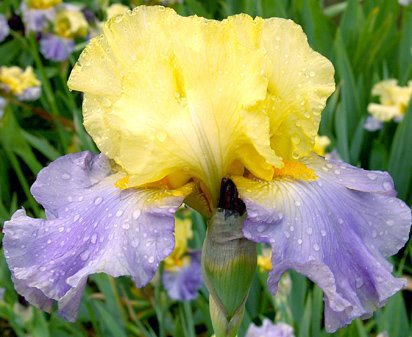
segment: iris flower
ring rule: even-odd
[[[197,297],[198,291],[203,284],[201,272],[201,263],[200,265],[201,252],[197,250],[189,250],[188,241],[193,238],[192,223],[189,217],[182,218],[180,217],[175,217],[175,246],[173,252],[164,260],[164,271],[162,277],[163,284],[168,294],[172,299],[184,301],[191,300]]]
[[[41,83],[34,73],[32,68],[28,67],[23,70],[22,68],[15,66],[7,67],[3,65],[0,69],[0,94],[11,95],[15,96],[18,100],[25,101],[31,101],[36,100],[40,97],[41,91]]]
[[[31,189],[33,195],[46,210],[46,219],[31,219],[22,208],[4,226],[4,251],[17,291],[33,304],[45,310],[51,310],[54,301],[58,301],[60,313],[68,320],[75,319],[88,275],[102,271],[113,276],[130,275],[138,287],[144,286],[154,275],[159,265],[174,250],[174,213],[183,202],[209,217],[216,211],[222,178],[233,180],[248,214],[241,235],[254,242],[269,244],[272,249],[272,267],[268,281],[269,289],[275,293],[280,276],[290,268],[307,276],[325,292],[325,328],[332,332],[359,317],[366,317],[404,286],[405,281],[392,276],[392,266],[385,258],[396,253],[407,242],[411,221],[411,211],[396,195],[391,177],[385,172],[363,170],[342,162],[329,161],[313,153],[321,112],[335,87],[333,66],[327,59],[311,49],[300,26],[289,20],[253,18],[242,14],[218,21],[195,17],[181,17],[172,10],[161,7],[140,7],[122,16],[117,16],[104,25],[102,35],[91,40],[71,73],[68,87],[84,93],[83,110],[85,126],[102,153],[85,152],[63,156],[41,171]]]
[[[73,5],[65,5],[59,7],[53,20],[54,29],[54,33],[46,33],[41,37],[40,44],[42,54],[46,58],[55,61],[63,61],[67,59],[74,50],[75,46],[75,38],[84,38],[87,36],[89,27],[85,17],[80,7]]]
[[[380,103],[370,103],[367,108],[370,115],[365,122],[364,128],[370,131],[375,131],[380,129],[383,127],[383,123],[393,120],[401,122],[407,109],[412,95],[412,81],[408,82],[407,86],[399,86],[397,79],[389,79],[376,83],[372,90],[372,96],[378,96]]]

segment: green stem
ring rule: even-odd
[[[17,177],[21,185],[29,203],[32,208],[37,216],[41,215],[40,214],[40,209],[30,192],[30,189],[22,170],[16,157],[14,153],[6,149],[4,149],[7,156],[12,165],[14,170],[15,170]]]

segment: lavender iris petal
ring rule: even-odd
[[[109,162],[106,157],[87,152],[62,156],[40,172],[31,190],[36,200],[44,206],[48,219],[34,219],[27,216],[24,210],[18,210],[4,226],[4,253],[17,291],[33,304],[44,310],[50,311],[54,300],[58,300],[60,313],[68,320],[75,320],[82,292],[89,274],[103,272],[113,276],[130,275],[138,287],[144,286],[154,275],[160,262],[171,253],[174,247],[174,213],[182,202],[184,196],[176,196],[169,192],[157,189],[130,189],[121,191],[113,186],[119,177],[112,173]]]
[[[55,61],[63,61],[67,59],[73,51],[75,46],[74,40],[60,37],[56,35],[50,34],[46,34],[48,35],[43,36],[40,41],[40,45],[41,51],[44,57],[50,60]]]
[[[24,23],[26,32],[31,32],[29,31],[37,32],[41,32],[47,28],[48,26],[54,19],[56,11],[54,7],[47,9],[32,9],[28,7],[24,1],[21,4],[20,9],[22,13]]]
[[[342,162],[327,161],[319,157],[312,157],[304,163],[314,170],[318,177],[316,181],[276,180],[269,184],[257,182],[253,192],[248,194],[247,189],[238,189],[247,206],[248,216],[244,228],[244,235],[253,241],[268,243],[272,245],[272,261],[273,267],[268,282],[270,289],[275,293],[281,275],[289,269],[293,269],[305,275],[320,286],[325,294],[325,313],[326,329],[331,332],[349,323],[357,317],[369,317],[375,309],[384,305],[385,301],[404,286],[404,280],[392,276],[392,266],[385,258],[396,253],[407,241],[411,223],[411,212],[408,206],[395,197],[396,193],[391,178],[387,173],[358,169]]]
[[[281,323],[273,324],[269,319],[264,319],[262,324],[263,325],[259,327],[253,324],[249,328],[247,332],[245,337],[263,337],[261,336],[268,337],[294,337],[293,328],[287,324]]]
[[[0,15],[0,42],[4,41],[9,34],[10,29],[6,18],[4,15]]]
[[[190,253],[190,263],[182,267],[175,271],[165,270],[162,277],[163,284],[168,294],[172,299],[184,301],[192,300],[197,297],[198,291],[201,287],[203,283],[201,267],[201,251]]]

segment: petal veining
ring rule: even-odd
[[[47,219],[34,219],[27,216],[24,210],[18,210],[4,226],[4,251],[17,291],[33,304],[45,310],[50,310],[53,300],[58,300],[60,313],[69,320],[75,320],[82,292],[89,274],[103,272],[114,276],[131,275],[137,286],[143,286],[152,278],[160,262],[170,254],[174,247],[174,213],[180,205],[190,188],[186,186],[177,191],[157,189],[129,189],[121,191],[113,186],[119,177],[113,173],[106,157],[86,152],[63,156],[41,171],[32,188],[32,192],[36,199],[45,207]]]
[[[411,223],[411,211],[403,202],[395,197],[392,180],[387,173],[362,170],[341,162],[327,161],[315,155],[304,160],[305,165],[314,170],[319,179],[313,182],[289,179],[280,179],[269,182],[255,181],[242,178],[234,178],[240,194],[247,206],[248,216],[244,229],[244,235],[252,240],[271,244],[273,269],[268,282],[271,289],[275,292],[281,275],[288,269],[294,269],[308,277],[322,288],[325,294],[325,307],[326,327],[328,331],[333,331],[349,323],[355,318],[368,316],[378,307],[382,306],[388,298],[404,286],[404,281],[393,277],[391,273],[393,267],[385,258],[396,253],[407,241]]]

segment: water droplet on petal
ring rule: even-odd
[[[318,244],[314,244],[313,247],[315,251],[319,251],[320,250],[320,246]]]
[[[84,261],[85,261],[89,258],[90,254],[89,250],[84,251],[81,255],[80,253],[80,256],[81,260]]]
[[[94,201],[95,206],[96,205],[99,205],[101,203],[103,199],[101,197],[97,197]]]
[[[392,184],[389,182],[384,182],[383,185],[384,190],[388,191],[392,190]]]
[[[386,222],[388,226],[393,226],[394,225],[394,221],[392,220],[387,220]]]
[[[363,285],[364,284],[362,279],[358,277],[358,278],[355,279],[355,282],[356,288],[361,288]]]
[[[167,136],[167,134],[163,131],[159,131],[156,133],[156,137],[160,142],[164,142],[166,140]]]
[[[97,242],[97,234],[93,234],[91,238],[91,243],[94,244]]]
[[[377,176],[377,174],[373,173],[367,173],[367,177],[372,180],[376,180]]]
[[[260,224],[257,228],[257,230],[260,234],[261,233],[265,230],[265,226],[261,225]]]
[[[306,230],[309,235],[311,235],[313,233],[313,229],[310,227],[308,227],[307,230]]]
[[[298,239],[297,241],[300,246],[303,242],[303,240],[302,239]]]
[[[65,174],[62,174],[62,179],[67,180],[69,180],[71,177],[71,175],[67,173],[63,173]]]
[[[121,217],[123,215],[123,211],[122,210],[118,210],[116,213],[116,217]]]
[[[141,214],[141,211],[138,209],[134,211],[132,215],[133,219],[135,219],[135,220],[139,218]]]

